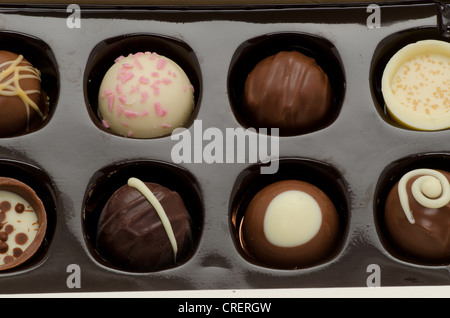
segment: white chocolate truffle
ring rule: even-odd
[[[105,75],[99,90],[99,116],[105,127],[122,136],[134,138],[155,138],[168,135],[175,129],[184,125],[190,117],[194,108],[194,89],[189,79],[181,67],[169,58],[161,56],[156,53],[145,52],[141,53],[131,54],[126,57],[119,57]]]
[[[382,80],[382,91],[389,114],[402,125],[415,130],[436,131],[450,128],[450,43],[436,40],[425,40],[408,45],[395,54],[386,66]]]

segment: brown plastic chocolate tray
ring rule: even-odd
[[[380,209],[386,190],[398,177],[397,172],[426,163],[434,167],[448,166],[450,158],[449,132],[414,132],[396,126],[384,113],[379,83],[383,66],[391,55],[404,44],[426,38],[449,39],[445,26],[449,18],[442,15],[443,6],[438,3],[415,1],[413,3],[379,2],[379,23],[373,24],[367,3],[332,5],[283,5],[186,8],[120,7],[103,5],[81,6],[78,27],[66,5],[1,5],[0,10],[0,41],[2,49],[20,49],[43,72],[44,84],[52,102],[52,111],[46,126],[30,135],[0,139],[0,169],[2,175],[19,179],[34,188],[43,199],[48,213],[48,227],[45,243],[31,262],[19,268],[0,273],[0,294],[233,289],[367,287],[374,282],[382,286],[441,286],[450,284],[449,264],[425,264],[400,257],[384,239],[379,221]],[[259,164],[247,161],[240,163],[174,163],[171,152],[177,141],[168,137],[151,140],[136,140],[114,136],[104,129],[95,116],[95,97],[100,75],[106,67],[100,57],[120,54],[132,50],[170,51],[184,61],[197,86],[197,110],[189,129],[193,135],[196,129],[217,128],[221,131],[242,127],[233,111],[244,71],[243,55],[256,43],[268,51],[294,47],[312,52],[319,60],[328,61],[327,69],[335,89],[339,111],[332,123],[320,131],[298,136],[280,138],[278,174],[261,176]],[[235,227],[241,215],[238,208],[246,194],[265,184],[284,178],[302,178],[321,184],[337,205],[343,225],[343,235],[337,251],[325,262],[313,267],[294,270],[275,270],[252,263],[240,249]],[[186,262],[170,269],[151,273],[134,273],[114,268],[98,256],[92,243],[100,206],[108,195],[131,175],[158,181],[174,188],[187,198],[195,224],[196,248]]]

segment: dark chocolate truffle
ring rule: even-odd
[[[449,184],[450,173],[442,170],[426,169],[418,169],[405,174],[397,184],[393,187],[388,196],[385,205],[384,217],[387,231],[390,238],[398,251],[408,258],[420,261],[433,263],[450,262],[450,188]]]
[[[15,179],[0,177],[0,271],[7,270],[15,268],[24,263],[34,256],[39,249],[44,239],[47,226],[47,217],[45,208],[42,202],[33,189],[27,185]]]
[[[135,178],[131,178],[128,183],[117,190],[108,201],[101,214],[99,221],[97,237],[97,249],[101,256],[110,263],[126,270],[142,272],[155,271],[171,267],[186,257],[192,249],[193,241],[191,227],[191,218],[180,195],[158,184],[152,183],[145,183]]]
[[[339,218],[335,206],[324,192],[312,184],[295,180],[288,180],[274,183],[266,187],[256,194],[247,208],[242,222],[241,235],[242,246],[249,256],[259,263],[268,267],[284,269],[293,269],[311,266],[324,260],[331,254],[337,245],[339,233]]]
[[[245,117],[254,128],[280,128],[280,135],[292,135],[310,132],[321,127],[327,123],[332,113],[333,103],[333,97],[332,88],[327,75],[314,59],[295,51],[282,51],[259,62],[248,76],[244,87],[243,106],[243,112]]]
[[[49,106],[46,95],[41,89],[41,75],[39,70],[35,68],[21,55],[6,51],[0,51],[0,137],[9,137],[23,134],[34,130],[42,124],[48,113]]]

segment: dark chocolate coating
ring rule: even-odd
[[[277,182],[266,187],[255,195],[246,210],[242,224],[241,239],[244,250],[256,261],[269,267],[284,269],[293,269],[311,266],[321,262],[331,254],[338,244],[339,228],[339,218],[335,206],[326,194],[321,190],[312,184],[301,181],[293,180]],[[266,237],[264,233],[264,220],[267,209],[272,200],[278,195],[291,190],[297,190],[311,195],[317,201],[322,213],[322,223],[318,232],[311,240],[304,244],[293,247],[282,247],[272,244]]]
[[[386,201],[384,218],[388,234],[397,248],[407,257],[412,257],[417,260],[428,262],[450,262],[450,203],[442,208],[438,209],[424,207],[415,200],[411,192],[411,185],[418,177],[410,179],[407,185],[407,191],[411,210],[415,220],[414,224],[410,223],[402,209],[398,193],[398,183],[393,187],[388,196]],[[437,170],[445,175],[448,180],[450,180],[450,173],[441,170]]]
[[[39,127],[43,122],[43,118],[31,107],[27,107],[23,100],[18,96],[9,96],[3,95],[0,91],[0,137],[7,137],[19,135],[32,131]],[[31,93],[27,95],[39,108],[44,115],[48,115],[49,105],[46,94],[41,89],[41,82],[35,78],[24,78],[19,80],[19,85],[24,91],[35,90],[39,91],[41,93]],[[11,61],[15,61],[18,57],[18,55],[14,53],[6,51],[0,51],[0,64]],[[25,58],[17,66],[22,66],[31,65]],[[19,72],[22,75],[32,74],[29,71],[23,70]],[[8,68],[8,64],[0,69],[0,73]],[[1,83],[3,83],[11,78],[12,74],[4,79]]]
[[[333,98],[332,88],[327,75],[314,59],[295,51],[282,51],[259,62],[249,75],[245,83],[243,100],[244,114],[255,128],[280,128],[280,135],[294,135],[309,132],[319,128],[326,123],[332,112]]]
[[[177,262],[182,260],[191,251],[193,244],[191,225],[191,218],[179,194],[155,183],[145,183],[162,205],[172,226],[178,248],[178,253],[175,261],[173,249],[159,216],[154,208],[142,194],[136,189],[125,185],[118,189],[109,200],[102,211],[99,221],[97,240],[97,249],[102,257],[113,264],[124,269],[143,272],[161,270],[172,266]]]

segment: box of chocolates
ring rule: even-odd
[[[228,3],[103,3],[55,4],[51,3],[3,4],[0,12],[0,294],[233,290],[449,286],[450,282],[450,4],[443,2],[342,2]]]

